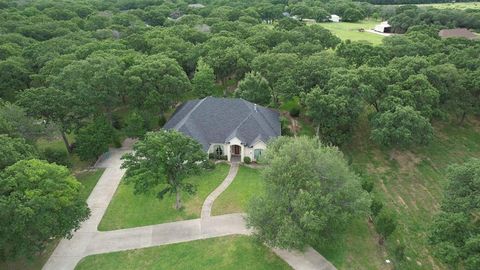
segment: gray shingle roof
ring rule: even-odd
[[[203,99],[192,100],[185,103],[178,107],[174,114],[165,125],[163,129],[175,129],[195,139],[200,143],[206,152],[212,143],[225,143],[236,137],[241,140],[245,146],[251,146],[259,140],[265,142],[275,137],[280,136],[281,132],[279,117],[279,113],[270,109],[249,102],[242,99],[207,97]]]

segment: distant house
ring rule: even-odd
[[[188,7],[194,9],[198,9],[206,7],[202,4],[196,3],[194,4],[189,4]]]
[[[382,33],[390,33],[392,32],[392,28],[388,21],[385,21],[379,24],[374,27],[374,31]]]
[[[169,121],[165,124],[164,128],[177,130],[198,141],[206,152],[215,154],[219,156],[225,156],[229,161],[235,159],[243,161],[244,157],[248,157],[255,162],[266,148],[266,143],[270,140],[281,135],[281,130],[279,117],[279,113],[270,109],[249,102],[242,99],[232,98],[223,98],[205,97],[207,98],[188,101],[179,107]]]
[[[443,38],[460,38],[473,39],[477,39],[480,37],[466,28],[456,28],[454,29],[443,29],[439,31],[439,36]]]
[[[339,22],[341,21],[341,17],[337,15],[333,14],[332,14],[329,19],[331,22]]]

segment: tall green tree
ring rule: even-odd
[[[419,112],[408,106],[402,106],[398,105],[393,109],[375,115],[372,121],[372,125],[371,138],[376,142],[388,146],[394,146],[404,148],[416,145],[424,145],[429,143],[433,137],[433,128],[427,118],[426,118]]]
[[[20,90],[28,88],[30,83],[30,77],[31,72],[28,68],[26,61],[22,58],[18,57],[12,57],[7,59],[0,62],[0,98],[11,101],[14,100],[16,93]]]
[[[41,87],[28,89],[19,94],[17,103],[24,107],[29,115],[43,120],[47,123],[52,123],[58,126],[61,135],[67,150],[70,153],[72,149],[66,134],[71,132],[78,127],[86,116],[83,109],[77,109],[79,105],[73,95],[68,92],[64,92],[54,88],[49,88]]]
[[[133,148],[134,152],[126,155],[122,158],[124,161],[122,168],[127,169],[125,180],[127,184],[134,183],[134,193],[144,193],[152,190],[162,183],[167,186],[158,193],[157,197],[161,199],[168,193],[176,195],[175,206],[176,210],[181,209],[181,194],[184,192],[191,194],[195,193],[195,183],[190,183],[185,181],[188,176],[197,173],[201,170],[203,162],[206,162],[207,155],[202,149],[201,145],[193,139],[184,135],[178,131],[168,130],[169,131],[151,132],[146,134],[145,138],[137,142]]]
[[[260,75],[262,74],[255,72],[251,72],[246,74],[245,78],[239,83],[238,87],[235,91],[235,96],[249,101],[255,103],[263,105],[267,105],[271,102],[271,97],[270,88],[267,80]]]
[[[338,145],[340,145],[348,141],[351,136],[354,125],[358,116],[361,111],[361,103],[356,98],[351,98],[347,95],[333,92],[328,92],[319,88],[315,88],[305,96],[306,113],[312,120],[317,130],[317,135],[324,141]],[[338,92],[347,91],[345,88],[338,88]]]
[[[149,111],[153,113],[163,112],[179,101],[191,88],[190,82],[186,74],[176,61],[160,54],[149,56],[128,68],[125,73],[126,78],[128,82],[129,94],[128,94],[133,106],[141,111]]]
[[[3,259],[30,256],[37,252],[43,251],[46,245],[55,238],[71,237],[72,230],[80,228],[80,223],[88,218],[90,212],[86,203],[81,195],[82,185],[74,178],[66,167],[48,163],[43,161],[33,159],[20,161],[6,168],[0,175],[0,255]]]
[[[201,98],[212,95],[215,89],[215,77],[214,70],[210,66],[205,63],[203,59],[200,59],[197,63],[196,71],[194,77],[192,81],[192,85],[193,91],[195,95]]]
[[[476,159],[472,159],[462,164],[449,166],[447,175],[448,183],[444,192],[444,198],[441,204],[441,210],[434,219],[430,232],[429,241],[434,246],[435,254],[441,260],[453,268],[463,267],[467,270],[479,269],[480,265],[480,222],[478,216],[480,209],[480,160]]]
[[[0,157],[0,171],[9,166],[21,160],[25,159],[29,159],[36,158],[38,155],[33,146],[28,144],[23,138],[13,138],[8,136],[4,134],[0,134],[0,153],[2,153]]]
[[[336,148],[322,145],[318,139],[305,137],[292,138],[288,137],[281,137],[268,145],[265,157],[266,166],[263,173],[266,186],[264,194],[252,200],[247,212],[247,222],[248,226],[255,228],[255,235],[262,241],[270,245],[283,248],[301,249],[308,245],[316,245],[329,238],[333,232],[342,231],[352,218],[366,215],[369,209],[370,201],[368,193],[362,189],[359,178],[348,166],[341,152]]]

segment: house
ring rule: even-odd
[[[223,98],[207,97],[202,99],[192,100],[185,103],[178,107],[171,119],[165,124],[164,129],[173,129],[181,132],[193,138],[199,142],[207,153],[212,153],[218,156],[226,156],[227,160],[239,160],[243,161],[245,157],[249,157],[252,161],[256,161],[262,154],[266,147],[266,143],[270,140],[281,135],[281,128],[280,124],[279,113],[270,109],[254,104],[245,100],[236,98]]]
[[[333,14],[332,14],[329,19],[331,22],[339,22],[341,21],[341,17],[337,15]]]
[[[390,33],[392,32],[392,28],[388,21],[384,21],[374,27],[374,31],[381,33]]]
[[[443,29],[439,31],[439,36],[443,38],[457,38],[476,39],[480,37],[466,28],[456,28],[454,29]]]
[[[189,4],[188,7],[193,9],[197,9],[204,8],[205,6],[205,5],[198,3],[194,3],[196,4]]]

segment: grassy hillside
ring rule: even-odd
[[[445,172],[448,165],[462,162],[468,158],[480,156],[480,124],[475,120],[471,120],[460,127],[456,122],[442,123],[435,123],[435,138],[430,145],[410,150],[387,150],[372,144],[368,139],[369,135],[367,130],[360,127],[352,143],[344,151],[355,169],[362,175],[373,180],[375,184],[373,193],[382,198],[387,206],[396,212],[399,224],[396,231],[387,244],[391,255],[393,247],[399,243],[403,243],[406,248],[405,252],[406,260],[400,264],[400,269],[447,269],[432,257],[427,241],[427,233],[432,217],[439,208],[443,186],[446,181]],[[373,232],[370,238],[377,238]]]

